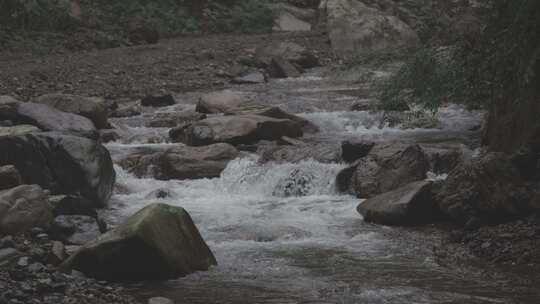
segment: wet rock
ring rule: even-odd
[[[342,161],[338,146],[332,144],[310,143],[301,143],[303,144],[285,145],[277,145],[273,144],[259,145],[256,152],[261,155],[260,162],[265,163],[271,161],[296,163],[308,159],[313,159],[322,163],[337,163]]]
[[[168,94],[167,95],[155,96],[147,96],[142,99],[141,100],[141,104],[142,106],[151,107],[162,107],[174,105],[176,102],[173,97],[172,95]]]
[[[266,78],[264,74],[258,71],[249,71],[245,73],[232,79],[232,83],[237,84],[259,84],[264,83],[266,82]]]
[[[455,221],[463,224],[467,223],[470,219],[475,218],[483,224],[496,223],[505,221],[521,215],[527,214],[535,209],[534,198],[536,191],[535,181],[527,180],[513,162],[511,156],[501,153],[492,153],[483,155],[469,162],[463,162],[450,172],[437,196],[441,210]]]
[[[304,132],[309,133],[315,133],[319,131],[318,127],[312,123],[305,119],[299,116],[285,112],[279,107],[268,106],[257,104],[249,103],[251,104],[244,104],[237,107],[232,107],[223,112],[227,115],[253,115],[264,116],[279,119],[287,119],[291,120],[300,124]]]
[[[0,165],[7,164],[15,165],[26,183],[37,184],[49,190],[54,194],[64,194],[77,193],[90,200],[98,207],[104,206],[110,197],[115,180],[115,174],[109,153],[102,145],[95,141],[87,138],[50,132],[12,136],[0,137],[0,144],[3,148],[0,152]]]
[[[0,121],[10,121],[12,122],[17,120],[18,119],[17,108],[20,102],[16,99],[10,96],[4,95],[0,95]]]
[[[18,186],[22,184],[22,179],[18,171],[15,166],[9,165],[5,165],[7,166],[0,166],[0,190],[3,190],[11,188]]]
[[[178,197],[178,194],[172,190],[163,188],[161,188],[153,191],[146,195],[145,198],[150,200],[155,199],[169,199]]]
[[[57,241],[53,241],[52,244],[51,249],[49,253],[48,260],[51,264],[56,265],[58,265],[64,261],[67,257],[65,250],[64,244],[61,242]]]
[[[120,118],[124,117],[128,117],[137,116],[141,114],[141,110],[135,105],[128,105],[130,106],[125,106],[117,109],[112,112],[111,111],[110,117]]]
[[[202,95],[199,100],[196,107],[196,111],[201,113],[212,114],[219,113],[223,113],[232,108],[235,108],[242,105],[242,104],[246,103],[246,98],[241,93],[228,90],[223,90],[225,91],[214,92]]]
[[[190,216],[183,208],[170,206],[163,204],[151,204],[127,219],[125,223],[106,233],[96,240],[84,246],[72,256],[62,265],[64,269],[76,269],[94,278],[117,281],[126,280],[172,279],[198,271],[206,270],[217,263],[212,253],[200,235]]]
[[[28,231],[34,227],[39,227],[48,228],[52,221],[52,210],[47,200],[48,192],[35,185],[22,185],[9,190],[0,191],[0,232],[7,234],[18,234]]]
[[[9,263],[15,259],[20,255],[19,251],[18,251],[14,248],[13,248],[7,247],[9,248],[4,248],[0,249],[0,266],[2,266],[6,264],[7,263]]]
[[[57,195],[49,197],[49,202],[53,208],[53,212],[54,216],[65,215],[84,215],[92,217],[97,218],[97,213],[95,209],[95,203],[90,200],[78,195]]]
[[[96,220],[96,218],[87,216],[75,215],[63,215],[55,217],[52,225],[51,230],[56,238],[67,244],[76,245],[83,245],[97,238],[100,234],[100,229]]]
[[[339,191],[351,193],[363,198],[367,198],[396,189],[409,183],[425,179],[429,168],[429,162],[428,158],[420,146],[416,145],[390,144],[383,144],[378,146],[373,147],[368,156],[360,159],[351,166],[341,171],[336,178],[337,186]]]
[[[184,124],[198,121],[206,118],[207,116],[204,114],[193,111],[187,110],[188,111],[176,112],[156,113],[146,125],[147,127],[158,128],[172,128]]]
[[[107,129],[105,130],[100,130],[99,132],[101,141],[104,143],[107,143],[116,141],[121,138],[120,137],[120,136],[115,130]]]
[[[30,133],[41,132],[42,130],[37,127],[30,125],[26,125],[22,124],[24,125],[19,125],[8,127],[0,127],[0,137],[7,136],[13,136],[22,135]]]
[[[273,196],[291,197],[289,196],[304,196],[309,194],[313,186],[312,181],[315,177],[312,173],[308,172],[304,172],[300,169],[295,169],[286,177],[278,181],[277,185],[273,192]]]
[[[440,218],[440,211],[433,198],[433,194],[431,190],[432,182],[426,181],[418,181],[368,199],[360,204],[356,209],[363,216],[365,221],[386,225],[418,225],[433,222]]]
[[[375,143],[371,142],[363,141],[359,142],[343,141],[341,145],[342,157],[345,162],[350,163],[355,161],[368,155],[372,148],[374,147]]]
[[[305,69],[315,67],[320,65],[317,57],[313,53],[309,51],[304,47],[296,43],[290,42],[278,42],[259,49],[257,50],[256,55],[257,60],[261,62],[265,67],[270,65],[272,58],[282,58],[285,60]]]
[[[288,61],[282,58],[274,57],[271,61],[269,66],[267,69],[269,76],[275,78],[295,78],[301,76],[301,72],[292,64]]]
[[[44,104],[31,103],[20,103],[17,109],[17,113],[21,122],[34,125],[45,131],[55,131],[78,134],[87,137],[96,138],[97,132],[92,121],[85,117],[76,114],[63,112]]]
[[[149,150],[143,150],[132,154],[118,163],[130,172],[140,177],[149,176],[162,180],[177,179],[189,179],[218,177],[225,168],[230,160],[235,159],[239,154],[237,150],[232,145],[220,143],[201,147],[178,146],[161,151]]]
[[[34,99],[33,103],[44,104],[57,109],[63,112],[73,113],[87,118],[91,120],[97,129],[105,129],[108,125],[108,114],[103,99],[95,97],[87,97],[68,94],[46,94]]]
[[[148,304],[174,304],[174,302],[170,299],[162,297],[153,297],[148,300]]]
[[[303,133],[300,124],[288,119],[276,119],[268,117],[256,115],[240,115],[238,116],[230,116],[212,117],[184,126],[169,135],[172,135],[171,139],[175,142],[182,142],[191,146],[199,146],[222,142],[232,144],[248,144],[256,142],[260,140],[276,140],[284,136],[292,137],[293,138],[302,136]]]
[[[323,1],[320,6],[321,11],[320,14],[326,17],[329,36],[333,50],[338,54],[344,56],[351,56],[359,52],[374,51],[390,48],[396,48],[411,47],[417,45],[419,42],[418,34],[405,23],[395,16],[387,14],[373,7],[368,6],[362,2],[350,0],[335,0],[331,1]]]

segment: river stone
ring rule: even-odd
[[[46,94],[32,100],[35,103],[44,104],[52,107],[64,112],[72,113],[89,118],[97,129],[105,129],[108,125],[108,113],[103,99],[95,97],[87,97],[68,94]]]
[[[425,179],[430,166],[428,157],[419,145],[408,145],[396,143],[397,144],[383,144],[373,147],[368,156],[360,159],[340,172],[336,179],[338,190],[342,192],[347,192],[362,198],[368,198],[396,189],[409,183]]]
[[[535,206],[534,195],[538,193],[536,181],[527,179],[525,174],[517,167],[512,157],[503,153],[491,152],[469,161],[461,163],[449,173],[448,177],[437,194],[439,205],[442,212],[460,224],[464,224],[473,219],[485,224],[503,222],[521,215],[528,215],[540,206]]]
[[[232,108],[235,108],[245,103],[246,103],[246,99],[241,93],[228,90],[218,92],[214,92],[202,95],[199,100],[196,107],[196,111],[201,113],[212,114],[219,113],[223,113]]]
[[[93,202],[97,208],[105,206],[111,194],[115,179],[115,174],[109,152],[98,142],[89,138],[50,132],[14,136],[0,137],[0,146],[4,148],[0,149],[0,165],[12,164],[16,166],[20,173],[22,178],[26,183],[37,184],[55,194],[79,194]]]
[[[17,113],[17,109],[18,105],[20,102],[16,99],[10,96],[4,95],[0,95],[0,121],[16,121],[18,117]]]
[[[271,61],[267,71],[270,77],[279,78],[295,78],[301,76],[301,71],[290,62],[282,58],[274,57]]]
[[[98,224],[96,218],[82,215],[61,215],[54,218],[52,225],[51,230],[55,238],[61,240],[66,244],[75,245],[83,245],[97,238],[100,234],[100,229]]]
[[[311,24],[300,19],[288,12],[284,11],[279,13],[275,19],[274,24],[273,31],[297,32],[306,31],[311,31]]]
[[[345,162],[350,163],[355,161],[368,155],[371,150],[375,144],[374,142],[362,141],[359,142],[343,141],[341,145],[342,157]]]
[[[173,97],[172,95],[168,94],[160,96],[147,96],[142,99],[141,100],[141,104],[142,106],[153,107],[162,107],[174,105],[176,102]]]
[[[432,222],[440,217],[440,213],[434,200],[433,195],[431,190],[432,182],[426,181],[418,181],[368,199],[360,204],[356,209],[363,216],[365,221],[386,225],[417,225]]]
[[[303,135],[300,123],[287,119],[278,119],[257,115],[228,116],[212,117],[184,126],[173,133],[171,133],[173,142],[182,142],[191,146],[199,146],[222,142],[235,145],[242,144],[248,144],[256,142],[260,140],[276,140],[284,136],[295,138]]]
[[[175,112],[169,112],[157,113],[151,114],[151,120],[145,124],[146,127],[157,128],[172,128],[180,125],[197,121],[207,118],[206,114],[199,113],[192,110],[185,110],[187,111]]]
[[[299,116],[285,112],[280,107],[262,105],[260,104],[250,103],[227,109],[227,110],[223,112],[227,115],[253,115],[264,116],[279,119],[287,119],[291,120],[300,124],[304,132],[309,133],[315,133],[319,131],[319,128],[315,125],[307,120]]]
[[[9,234],[17,234],[26,232],[35,227],[48,228],[52,221],[52,209],[47,200],[48,192],[36,185],[21,185],[21,186],[0,192],[0,233]]]
[[[44,104],[33,103],[27,102],[29,103],[19,103],[18,110],[19,119],[24,122],[36,126],[45,131],[54,131],[79,134],[88,137],[97,137],[97,132],[92,121],[82,116],[71,113],[63,112]]]
[[[148,300],[148,304],[174,304],[174,302],[170,299],[162,297],[153,297]]]
[[[119,161],[120,166],[139,177],[146,177],[150,176],[160,180],[210,178],[219,177],[221,173],[226,167],[229,161],[235,159],[239,154],[238,150],[231,145],[222,143],[200,147],[180,146],[169,148],[163,151],[146,149],[136,152]]]
[[[232,83],[237,84],[257,84],[264,83],[266,82],[266,78],[264,74],[258,71],[249,71],[245,73],[244,73],[237,77],[233,78]]]
[[[415,31],[397,17],[381,11],[373,7],[368,6],[361,1],[353,0],[323,0],[320,6],[322,16],[326,16],[326,20],[329,37],[334,52],[342,56],[352,56],[362,52],[366,52],[375,51],[392,48],[404,48],[416,46],[419,42],[419,38]]]
[[[0,190],[3,190],[12,188],[18,186],[22,184],[22,179],[18,171],[15,166],[9,165],[5,165],[7,166],[0,166]]]
[[[294,42],[281,42],[277,43],[274,43],[261,48],[257,49],[256,54],[256,58],[263,66],[269,66],[271,62],[272,58],[281,58],[299,66],[305,69],[316,67],[320,65],[318,58],[304,47]]]
[[[20,256],[20,252],[18,251],[14,248],[4,248],[0,249],[0,267],[16,259]]]
[[[42,130],[32,125],[28,125],[22,124],[24,125],[19,125],[7,127],[0,127],[0,137],[7,136],[13,136],[26,134],[28,133],[41,132]]]
[[[188,213],[182,207],[175,207],[163,204],[151,204],[128,218],[125,223],[102,235],[97,239],[87,244],[75,253],[61,266],[65,269],[74,269],[82,272],[88,276],[102,280],[123,281],[162,279],[174,279],[198,271],[208,270],[210,266],[217,264],[215,257],[204,241]]]

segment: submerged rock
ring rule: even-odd
[[[368,199],[360,204],[356,209],[363,216],[365,221],[370,222],[387,225],[418,225],[432,222],[440,218],[440,212],[433,198],[433,194],[431,190],[432,182],[426,181],[418,181]]]
[[[37,184],[55,194],[74,194],[78,193],[95,203],[96,208],[105,206],[111,194],[115,179],[115,174],[109,152],[99,142],[87,138],[50,132],[0,137],[0,165],[12,164],[16,166],[22,178],[26,183]]]
[[[182,127],[170,133],[172,141],[185,143],[191,146],[197,146],[206,145],[223,142],[235,145],[240,144],[248,144],[256,142],[260,140],[277,140],[283,136],[294,137],[292,138],[303,136],[302,125],[289,119],[278,119],[257,115],[240,115],[238,116],[225,116],[208,118]]]
[[[47,200],[49,193],[36,185],[22,185],[9,190],[0,191],[0,233],[7,234],[17,234],[26,232],[35,227],[49,228],[53,218],[52,209]]]
[[[174,279],[198,271],[208,270],[210,266],[217,264],[214,256],[202,238],[188,213],[182,207],[175,207],[163,204],[151,204],[128,218],[125,223],[104,234],[92,242],[84,246],[70,257],[62,266],[65,269],[74,269],[82,272],[88,276],[104,280],[123,281],[162,279]]]
[[[34,103],[44,104],[52,107],[64,112],[73,113],[90,119],[94,124],[96,128],[101,129],[107,128],[108,124],[108,116],[107,109],[102,98],[80,96],[68,94],[45,94],[33,100]]]

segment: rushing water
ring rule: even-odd
[[[107,214],[112,222],[119,221],[148,204],[157,201],[184,207],[192,216],[202,235],[216,256],[219,265],[206,272],[199,272],[177,280],[161,283],[144,283],[134,289],[143,296],[166,296],[180,303],[393,303],[538,303],[538,291],[505,278],[487,279],[474,273],[479,268],[455,269],[438,265],[431,246],[440,242],[437,232],[428,233],[424,230],[385,227],[364,223],[355,209],[361,200],[335,192],[334,178],[344,164],[323,164],[309,159],[298,163],[260,164],[255,156],[246,156],[230,162],[220,178],[182,181],[161,181],[135,178],[117,166],[118,184],[126,191],[113,197],[113,209]],[[321,130],[316,139],[323,141],[336,141],[352,138],[366,138],[378,140],[408,139],[412,141],[429,138],[438,141],[474,136],[468,129],[479,123],[480,113],[471,113],[453,105],[440,111],[441,128],[405,130],[378,126],[379,113],[336,111],[334,104],[314,112],[315,101],[304,107],[298,106],[298,100],[333,100],[350,102],[354,97],[334,94],[341,91],[324,86],[324,78],[311,75],[303,80],[274,82],[270,86],[280,105],[288,109],[297,108],[302,115],[319,126]],[[108,145],[115,159],[138,147],[159,147],[167,143],[148,144],[148,140],[162,142],[168,130],[139,127],[137,121],[122,119],[115,122],[123,131],[123,142]],[[254,87],[249,93],[268,97],[268,87]],[[169,192],[168,198],[156,199],[151,195],[158,188]],[[300,182],[291,184],[290,175],[301,176]]]

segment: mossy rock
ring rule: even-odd
[[[151,204],[128,218],[125,223],[106,233],[83,247],[69,258],[62,266],[65,269],[75,269],[84,273],[88,276],[102,280],[123,281],[166,279],[172,279],[187,275],[194,272],[208,270],[210,266],[217,264],[215,257],[204,241],[189,215],[183,208],[171,206],[164,204]]]

